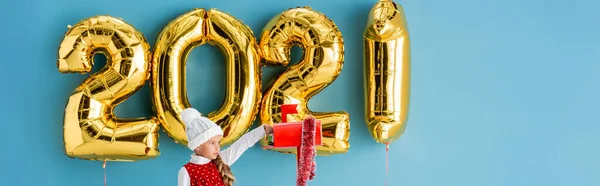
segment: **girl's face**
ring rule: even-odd
[[[218,135],[211,138],[206,142],[194,149],[194,153],[197,155],[202,156],[208,159],[212,160],[216,159],[219,154],[220,150],[220,141],[222,137],[221,135]]]

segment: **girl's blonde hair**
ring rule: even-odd
[[[216,159],[213,160],[214,164],[215,163],[224,183],[224,185],[228,186],[232,186],[235,181],[235,178],[232,172],[231,171],[230,166],[225,163],[222,159],[220,155],[218,155]]]

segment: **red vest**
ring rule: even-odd
[[[189,174],[191,186],[224,186],[221,176],[215,163],[211,161],[211,162],[201,165],[190,163],[188,163],[184,166]]]

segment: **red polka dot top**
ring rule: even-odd
[[[215,163],[211,161],[212,162],[201,165],[196,164],[192,163],[189,163],[183,166],[189,174],[190,182],[190,186],[224,186],[224,183]]]

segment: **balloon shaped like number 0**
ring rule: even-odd
[[[309,111],[307,104],[310,98],[322,90],[335,80],[342,70],[344,58],[344,48],[342,35],[335,24],[324,15],[307,7],[299,7],[287,10],[273,18],[265,27],[261,35],[260,52],[269,64],[288,65],[290,60],[290,50],[293,44],[300,44],[305,54],[299,63],[292,66],[282,73],[267,92],[261,103],[260,116],[262,123],[271,125],[281,122],[281,114],[280,105],[285,104],[298,104],[298,114],[287,119],[289,121],[301,121],[307,115],[312,115],[322,123],[322,146],[317,146],[317,155],[327,155],[347,152],[350,146],[348,142],[350,126],[348,114],[343,111],[326,113]],[[296,148],[290,149],[269,149],[284,153],[296,153]],[[267,142],[263,140],[261,144],[266,147]]]
[[[185,126],[179,114],[186,108],[191,107],[188,101],[186,93],[185,73],[186,57],[193,47],[207,43],[218,46],[226,55],[226,93],[224,101],[219,109],[208,114],[208,118],[220,125],[225,132],[221,144],[226,145],[231,144],[247,131],[258,112],[258,104],[261,98],[260,77],[260,57],[257,51],[257,44],[251,29],[240,21],[229,15],[215,9],[196,9],[178,17],[167,25],[162,31],[157,39],[153,59],[155,63],[152,70],[152,89],[154,104],[158,117],[167,133],[172,138],[178,143],[187,144]]]
[[[108,16],[96,16],[81,21],[69,29],[62,41],[59,49],[57,65],[60,73],[83,73],[90,72],[93,64],[93,54],[100,53],[107,55],[107,62],[105,67],[99,72],[86,79],[69,97],[64,114],[64,129],[63,133],[66,153],[69,157],[94,160],[107,160],[128,161],[151,158],[159,155],[158,146],[158,137],[159,123],[155,117],[130,119],[116,118],[113,113],[113,108],[140,89],[149,76],[150,58],[149,46],[142,34],[120,19]]]

